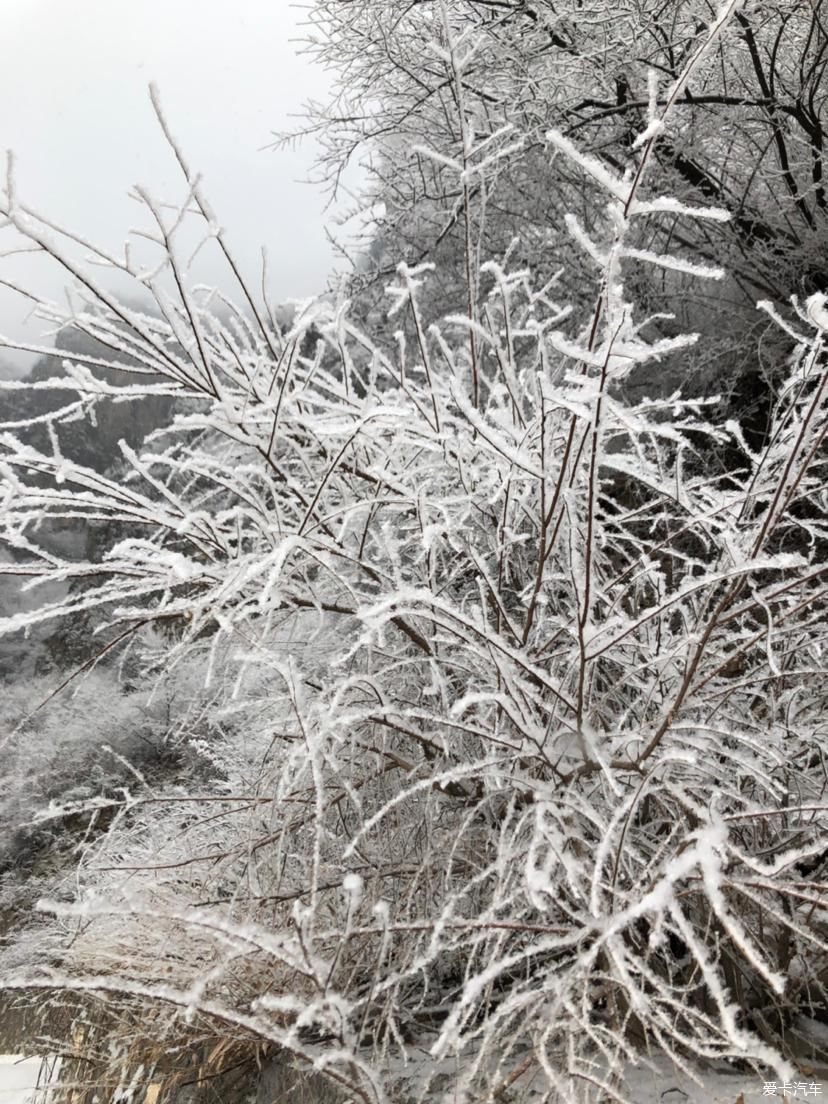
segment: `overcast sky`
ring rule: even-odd
[[[138,182],[165,199],[183,199],[182,183],[154,118],[146,86],[157,82],[167,118],[191,165],[202,173],[205,189],[247,268],[257,269],[262,243],[268,247],[274,300],[322,291],[333,260],[324,232],[326,194],[320,187],[300,182],[309,173],[314,151],[306,142],[296,152],[264,149],[308,97],[325,98],[327,78],[300,50],[305,11],[288,0],[2,0],[3,25],[0,40],[0,147],[15,150],[17,189],[23,201],[112,250],[119,250],[132,226],[141,221],[137,206],[125,193]],[[22,328],[27,308],[4,291],[0,296],[0,330],[37,339],[38,331]],[[30,261],[5,271],[24,276],[52,296],[59,295],[61,281]],[[212,278],[207,260],[198,277]]]

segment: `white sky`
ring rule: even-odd
[[[126,191],[138,182],[163,199],[182,200],[182,182],[153,115],[146,86],[153,79],[159,86],[165,114],[192,167],[201,172],[206,191],[236,251],[258,286],[261,245],[267,245],[273,301],[322,291],[334,257],[323,230],[326,195],[320,187],[300,182],[309,173],[314,149],[306,142],[296,151],[268,151],[273,131],[288,127],[308,97],[325,99],[327,78],[306,56],[297,55],[305,11],[288,0],[0,0],[0,148],[15,151],[17,192],[23,202],[111,250],[120,251],[130,228],[144,221]],[[0,330],[19,339],[38,340],[44,326],[23,328],[28,307],[0,288]],[[0,262],[0,275],[22,275],[53,297],[60,295],[61,277],[46,274],[42,258]],[[208,282],[215,274],[205,258],[197,276]],[[0,361],[10,362],[13,356],[0,350]]]

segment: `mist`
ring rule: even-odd
[[[303,103],[329,95],[327,77],[303,51],[308,30],[303,6],[250,0],[177,0],[174,5],[148,0],[137,5],[118,0],[75,0],[66,6],[45,0],[6,2],[0,84],[0,144],[14,154],[14,184],[19,200],[58,224],[115,253],[121,253],[129,231],[146,220],[129,191],[137,183],[165,201],[181,203],[187,191],[153,111],[147,87],[155,81],[172,132],[201,178],[247,278],[261,286],[262,246],[268,254],[268,294],[274,302],[321,292],[336,261],[326,230],[337,235],[336,221],[349,202],[347,178],[336,203],[321,184],[310,181],[316,149],[309,139],[289,148],[273,149],[274,133],[300,127]],[[63,296],[67,275],[43,256],[4,256],[1,277],[56,300]],[[14,342],[49,346],[53,339],[44,323],[32,318],[30,301],[5,286],[0,289],[0,333]],[[207,249],[200,254],[192,275],[206,284],[225,280],[218,258]],[[0,350],[0,373],[19,374],[30,367],[35,354]],[[5,254],[16,244],[6,230],[0,241]]]

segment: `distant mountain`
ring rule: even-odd
[[[121,458],[119,443],[123,439],[132,447],[137,447],[148,433],[167,422],[172,417],[173,399],[162,396],[154,396],[121,402],[106,398],[100,401],[95,425],[88,420],[59,424],[56,428],[62,454],[69,459],[102,473]],[[58,333],[55,344],[56,355],[42,356],[32,367],[27,378],[36,382],[66,375],[66,363],[76,357],[81,364],[87,358],[106,361],[112,358],[112,349],[79,331],[68,329]],[[39,416],[64,406],[71,397],[68,392],[41,390],[11,392],[0,396],[0,422],[18,421]],[[25,442],[45,451],[51,451],[46,427],[37,425],[15,433]],[[93,373],[115,387],[135,382],[122,372],[96,367]]]
[[[120,440],[137,449],[148,434],[172,419],[174,399],[163,396],[153,396],[118,402],[108,397],[99,401],[94,425],[89,419],[56,424],[61,455],[101,474],[112,471],[121,460]],[[89,644],[85,620],[79,616],[73,624],[55,625],[52,621],[29,630],[25,643],[21,632],[0,639],[0,680],[22,674],[28,676],[45,661],[61,665],[86,657]],[[48,521],[38,527],[38,542],[55,554],[74,560],[90,554],[93,547],[119,540],[119,530],[103,523],[93,525]],[[109,360],[112,355],[110,348],[82,333],[67,329],[56,336],[56,355],[42,356],[25,377],[34,382],[62,376],[73,359]],[[65,406],[71,399],[70,392],[26,389],[0,392],[0,428],[33,419]],[[29,596],[20,590],[20,579],[3,571],[3,564],[30,557],[11,548],[0,549],[0,616],[10,616],[30,608],[41,600],[42,594]],[[51,455],[52,445],[47,427],[41,423],[10,429],[18,440]],[[93,373],[116,387],[133,382],[127,374],[97,366]],[[0,365],[3,378],[14,378],[17,373],[7,365]],[[52,480],[29,474],[29,480],[49,485]]]

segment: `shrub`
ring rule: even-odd
[[[692,346],[693,334],[650,340],[623,287],[629,262],[717,279],[717,269],[636,245],[642,219],[726,219],[645,190],[654,137],[736,7],[729,3],[699,39],[682,76],[652,111],[634,170],[622,177],[554,131],[547,140],[606,195],[600,240],[569,219],[570,232],[601,273],[601,290],[584,331],[566,333],[567,306],[506,257],[480,265],[492,289],[464,313],[432,318],[420,304],[430,267],[400,265],[390,290],[392,326],[408,315],[393,357],[386,341],[349,321],[347,305],[316,301],[281,332],[244,284],[244,306],[222,322],[188,286],[175,251],[172,217],[158,210],[161,258],[179,299],[153,280],[164,324],[121,306],[101,287],[66,323],[122,346],[132,372],[164,381],[119,388],[118,395],[170,394],[180,413],[138,452],[122,447],[131,475],[121,483],[4,435],[4,537],[30,557],[13,570],[52,581],[87,580],[56,606],[8,618],[5,629],[97,610],[108,629],[106,656],[131,648],[133,669],[204,684],[179,728],[213,769],[192,780],[134,781],[108,831],[81,848],[76,900],[43,906],[72,930],[57,967],[38,971],[38,942],[6,986],[83,989],[176,1008],[294,1055],[365,1102],[398,1099],[502,1100],[531,1080],[543,1099],[623,1099],[624,1065],[658,1049],[681,1066],[701,1057],[740,1060],[789,1076],[793,1017],[824,1013],[825,701],[821,632],[824,622],[825,298],[813,295],[791,333],[797,343],[762,453],[753,453],[735,424],[711,424],[708,399],[626,399],[621,385],[632,368]],[[37,548],[43,518],[123,523],[128,533],[96,562],[68,562]],[[76,395],[55,419],[89,410],[108,387],[79,365],[54,384]],[[459,180],[490,171],[507,149],[463,133]],[[749,469],[719,477],[705,469],[705,450],[731,442],[743,445]],[[188,193],[236,273],[223,233],[181,155]],[[59,260],[62,249],[9,204],[8,217]],[[462,82],[462,50],[438,42],[450,79]]]

